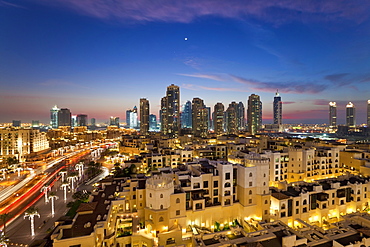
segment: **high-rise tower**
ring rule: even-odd
[[[65,108],[61,108],[58,113],[58,125],[61,126],[72,126],[71,121],[71,111],[69,109]]]
[[[184,105],[183,108],[181,115],[181,127],[184,128],[192,128],[192,108],[191,101],[188,100]]]
[[[274,121],[273,123],[278,125],[280,127],[281,124],[282,126],[282,104],[281,97],[277,91],[275,94],[273,105],[273,113]]]
[[[167,88],[166,96],[162,98],[161,103],[161,123],[162,133],[172,138],[177,137],[179,133],[180,127],[180,96],[179,87],[171,83]]]
[[[329,126],[332,127],[336,127],[337,125],[337,109],[336,102],[329,102]]]
[[[237,106],[236,102],[231,102],[228,107],[226,111],[226,128],[227,134],[237,134],[238,130]]]
[[[134,108],[126,111],[126,124],[129,128],[133,128],[134,129],[138,127],[138,121],[137,112],[137,108],[135,105]]]
[[[143,135],[147,135],[149,132],[149,101],[146,99],[145,98],[141,98],[140,101],[140,134]]]
[[[367,103],[367,127],[370,127],[370,100],[368,100]]]
[[[224,130],[223,126],[224,118],[224,105],[221,103],[217,103],[214,107],[213,119],[214,127],[214,131],[217,135],[222,134]]]
[[[52,128],[58,128],[58,113],[60,109],[59,109],[56,104],[50,111],[51,116],[51,120],[50,123]]]
[[[194,98],[192,101],[192,128],[194,136],[201,137],[206,137],[208,133],[208,110],[205,106],[203,100],[199,98]]]
[[[349,102],[346,106],[346,125],[350,127],[355,127],[356,125],[356,110],[354,104],[351,102]]]
[[[87,126],[88,124],[88,116],[85,114],[78,114],[77,117],[77,126]]]
[[[253,135],[257,133],[260,129],[262,124],[262,103],[260,100],[260,96],[258,95],[253,94],[249,96],[248,101],[247,119],[248,123],[248,128],[249,132]]]
[[[245,108],[243,103],[241,102],[239,102],[236,107],[237,126],[238,130],[244,130],[245,128]]]

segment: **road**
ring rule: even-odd
[[[24,214],[13,221],[10,225],[6,227],[6,234],[9,238],[10,242],[8,246],[16,246],[16,244],[29,244],[36,239],[42,239],[48,234],[48,230],[53,229],[56,220],[65,215],[68,210],[66,206],[67,203],[73,199],[71,197],[72,193],[67,193],[67,201],[63,201],[63,190],[60,189],[60,183],[61,182],[57,181],[51,190],[57,193],[55,194],[60,198],[55,201],[55,214],[52,218],[51,211],[51,202],[46,204],[45,201],[44,196],[38,201],[34,205],[38,210],[40,217],[35,216],[34,220],[35,224],[35,235],[33,238],[31,235],[31,224],[28,218],[24,219]]]

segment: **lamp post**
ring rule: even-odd
[[[34,217],[37,216],[40,218],[40,216],[38,212],[38,209],[34,207],[30,207],[30,208],[26,210],[24,217],[25,218],[29,218],[31,223],[31,236],[34,236],[35,235],[34,224]]]

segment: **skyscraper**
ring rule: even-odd
[[[192,105],[191,101],[188,100],[183,106],[183,109],[181,113],[181,128],[192,128]]]
[[[238,132],[238,127],[237,110],[237,106],[236,102],[231,102],[229,105],[227,110],[226,111],[226,130],[228,134],[237,134]]]
[[[78,114],[77,117],[77,126],[87,126],[88,124],[88,116],[85,114]]]
[[[201,137],[206,137],[208,134],[208,110],[205,106],[203,100],[199,98],[193,98],[192,103],[192,128],[194,136]]]
[[[126,123],[127,127],[132,128],[137,128],[138,126],[137,108],[135,105],[134,108],[126,111]]]
[[[367,103],[367,127],[370,127],[370,100],[368,100]]]
[[[67,108],[61,108],[58,113],[58,125],[61,126],[71,126],[71,111]]]
[[[281,97],[277,91],[275,94],[274,100],[273,103],[273,115],[274,121],[272,122],[280,127],[281,124],[282,126],[282,104]]]
[[[249,132],[253,135],[257,133],[260,129],[262,124],[262,103],[260,100],[260,96],[253,94],[249,96],[248,101],[247,119],[248,123],[248,128]]]
[[[145,98],[141,98],[140,101],[140,134],[143,135],[147,135],[149,132],[149,101]]]
[[[236,113],[237,123],[237,127],[239,131],[245,129],[245,108],[243,103],[241,102],[239,102],[236,107]]]
[[[337,125],[337,109],[336,102],[329,102],[329,126],[332,127],[336,127]]]
[[[157,131],[157,120],[156,115],[152,114],[150,114],[149,117],[149,130],[152,131]]]
[[[180,127],[180,96],[179,87],[171,83],[167,88],[166,96],[162,98],[161,103],[161,127],[163,135],[167,135],[172,138],[177,137],[179,133]]]
[[[115,117],[111,116],[110,119],[110,124],[108,125],[113,126],[121,127],[120,126],[120,124],[119,117]]]
[[[51,116],[51,120],[50,124],[52,128],[58,128],[58,116],[59,108],[55,105],[50,111]]]
[[[356,110],[354,104],[351,102],[349,102],[346,106],[346,125],[350,127],[355,127],[356,125]]]
[[[217,135],[222,134],[224,131],[223,123],[224,121],[224,105],[221,103],[217,103],[214,107],[213,119],[214,131]]]

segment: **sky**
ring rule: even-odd
[[[263,106],[263,123],[272,123],[272,104],[275,93],[278,89],[283,102],[283,123],[328,123],[328,102],[337,101],[338,124],[345,124],[345,106],[350,101],[354,103],[357,113],[357,124],[365,123],[367,102],[370,97],[370,0],[313,0],[307,1],[285,0],[189,0],[185,1],[161,0],[52,0],[0,0],[0,122],[39,120],[44,123],[50,123],[50,109],[55,105],[61,108],[69,108],[73,114],[85,114],[102,122],[108,121],[110,116],[119,116],[124,122],[126,110],[138,106],[140,97],[149,99],[151,113],[158,115],[161,97],[165,96],[167,86],[174,84],[180,86],[181,104],[195,97],[201,97],[207,106],[213,107],[217,102],[222,102],[226,108],[233,101],[246,103],[251,94],[260,94]]]

